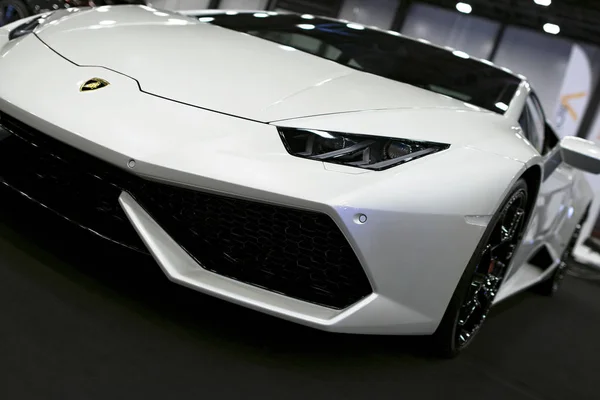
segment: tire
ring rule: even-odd
[[[24,2],[20,0],[0,0],[0,26],[3,26],[21,19],[31,15],[30,11]]]
[[[528,188],[525,180],[521,179],[513,187],[497,211],[493,216],[484,234],[458,284],[440,324],[430,340],[430,351],[435,357],[452,358],[467,348],[479,331],[489,312],[493,301],[509,267],[513,255],[517,250],[521,242],[528,219]],[[507,227],[510,222],[510,229],[502,232],[502,227]]]
[[[534,291],[539,294],[550,297],[554,296],[558,290],[568,270],[573,251],[580,235],[583,226],[587,218],[588,211],[586,211],[581,221],[577,224],[568,244],[563,253],[559,264],[548,278],[534,287]]]

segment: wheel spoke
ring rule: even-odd
[[[502,230],[505,235],[503,239],[506,241],[512,241],[519,230],[521,223],[524,219],[525,214],[525,210],[521,208],[516,209],[512,218],[508,221],[508,225],[503,225]]]

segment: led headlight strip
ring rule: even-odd
[[[285,128],[279,127],[278,129],[282,140],[288,152],[292,155],[299,157],[378,171],[393,167],[448,148],[448,144],[401,139],[385,137],[351,134],[307,129]]]

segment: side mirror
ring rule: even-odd
[[[594,142],[577,137],[569,136],[563,138],[560,142],[560,151],[564,162],[574,168],[593,174],[600,174],[600,146],[597,146]]]

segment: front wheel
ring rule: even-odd
[[[468,346],[479,331],[489,312],[506,274],[513,256],[521,242],[527,221],[528,197],[528,188],[526,183],[522,178],[514,186],[490,222],[477,249],[459,282],[440,325],[432,337],[433,350],[437,355],[445,357],[453,357],[457,355]]]

